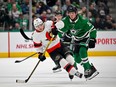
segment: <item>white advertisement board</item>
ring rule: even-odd
[[[2,54],[5,53],[7,53],[3,55],[9,54],[9,57],[11,53],[15,53],[26,52],[36,52],[35,48],[34,47],[33,43],[30,39],[29,41],[24,39],[22,35],[21,36],[20,32],[0,32],[0,58]],[[96,41],[97,39],[96,47],[93,49],[89,49],[89,51],[94,52],[100,52],[101,54],[99,55],[103,54],[101,52],[107,52],[105,51],[110,52],[114,52],[114,53],[110,55],[115,55],[116,51],[116,31],[98,31],[97,33],[97,37]],[[28,37],[31,37],[32,32],[25,32]],[[42,36],[39,37],[42,38]]]
[[[116,51],[116,32],[114,31],[100,31],[98,32],[97,33],[97,40],[96,47],[93,49],[90,50],[99,51]]]
[[[8,38],[8,34],[10,33],[4,32],[5,33],[0,32],[0,52],[8,52],[8,48],[9,50],[8,45],[8,41],[9,41]],[[9,43],[10,43],[11,42],[9,42]]]
[[[22,35],[18,32],[11,32],[10,39],[10,49],[11,47],[10,51],[13,52],[34,52],[35,51],[33,43],[31,40],[25,40]],[[31,33],[33,32],[24,32],[30,37],[31,37]]]

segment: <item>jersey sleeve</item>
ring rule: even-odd
[[[96,38],[97,34],[96,35],[97,31],[96,29],[88,20],[85,27],[88,29],[88,30],[90,34],[90,36],[89,34],[90,38]]]
[[[90,33],[90,38],[96,38],[97,36],[97,31],[95,27]]]
[[[47,28],[44,28],[48,30],[46,31],[51,31],[53,25],[53,21],[47,21],[45,23],[45,27]]]
[[[34,47],[35,48],[37,52],[39,52],[43,53],[43,49],[42,42],[38,37],[37,33],[35,31],[32,35]]]
[[[97,32],[95,27],[94,29],[94,27],[87,19],[85,20],[84,21],[84,26],[83,26],[89,33],[89,37],[92,38],[96,38],[97,35],[96,34]]]
[[[65,28],[64,23],[61,19],[61,21],[58,21],[55,25],[59,32],[63,32],[63,30],[64,26]]]

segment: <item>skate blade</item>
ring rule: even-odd
[[[53,70],[53,73],[61,72],[63,70],[59,69],[57,70]]]
[[[99,73],[97,70],[91,77],[85,79],[87,80],[85,81],[90,80],[97,76]]]

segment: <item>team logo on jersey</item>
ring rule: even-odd
[[[76,34],[79,32],[80,32],[81,29],[76,30],[78,29],[72,29],[70,30],[71,34],[75,35]]]
[[[71,34],[76,34],[77,31],[74,29],[72,29],[70,30]]]

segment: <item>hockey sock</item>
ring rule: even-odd
[[[81,65],[83,65],[81,58],[79,54],[80,53],[74,53],[74,58],[75,62]]]
[[[88,69],[92,68],[91,67],[91,66],[88,59],[87,48],[85,47],[81,47],[79,53],[81,58],[83,62],[83,66],[85,70]]]
[[[67,55],[66,60],[68,62],[72,65],[74,65],[75,62],[74,59],[72,55]]]
[[[61,59],[60,62],[61,67],[63,67],[70,75],[74,75],[77,71],[76,70],[73,66],[74,65],[69,64],[65,59]]]
[[[90,62],[89,64],[88,58],[82,58],[84,70],[90,69],[91,67]]]

